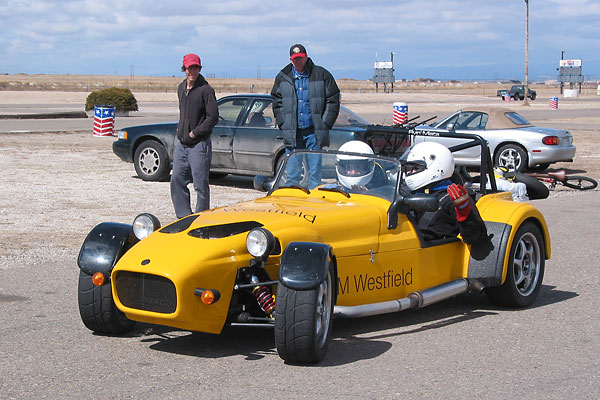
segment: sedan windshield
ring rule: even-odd
[[[348,108],[342,105],[340,108],[340,112],[334,126],[337,127],[361,126],[370,125],[371,123],[363,117],[357,114]]]

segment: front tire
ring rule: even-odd
[[[524,149],[517,145],[511,144],[507,144],[498,149],[496,153],[495,160],[495,165],[504,167],[508,169],[509,171],[522,172],[526,169],[527,165],[527,154]]]
[[[274,333],[277,350],[280,357],[287,362],[302,364],[312,364],[320,362],[325,356],[331,335],[333,311],[335,300],[335,285],[337,281],[332,263],[329,262],[328,272],[324,281],[315,289],[300,291],[288,288],[280,282],[276,299],[275,322],[275,328]]]
[[[93,332],[109,334],[121,334],[131,331],[135,325],[135,321],[129,320],[121,311],[117,309],[112,297],[112,290],[110,284],[105,284],[101,286],[95,286],[92,282],[92,276],[80,270],[78,289],[78,300],[80,316],[85,326]]]
[[[163,181],[168,178],[170,170],[170,165],[166,149],[163,145],[153,140],[146,140],[137,147],[134,154],[134,164],[137,175],[144,181]]]
[[[581,190],[591,190],[597,187],[598,185],[597,181],[591,178],[583,176],[577,176],[571,175],[573,176],[566,176],[562,182],[564,186],[574,189]]]
[[[541,288],[545,266],[545,250],[543,238],[539,228],[532,222],[525,222],[518,230],[511,247],[506,280],[500,287],[486,288],[486,294],[493,304],[510,307],[522,308],[531,305],[538,295]]]

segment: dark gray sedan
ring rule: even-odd
[[[283,159],[285,150],[281,133],[276,124],[271,105],[272,101],[270,95],[260,94],[226,96],[218,100],[219,114],[219,123],[214,127],[211,137],[213,151],[211,169],[211,175],[222,176],[229,174],[234,174],[254,176],[259,174],[273,176]],[[132,126],[118,131],[118,138],[113,144],[113,152],[124,161],[133,162],[138,176],[145,181],[156,181],[168,179],[171,169],[177,122]],[[330,132],[330,144],[329,149],[336,150],[345,142],[355,139],[362,139],[369,122],[342,105],[336,123]]]

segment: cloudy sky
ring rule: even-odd
[[[141,0],[0,0],[0,73],[99,74],[178,76],[182,56],[189,52],[199,53],[204,66],[203,75],[216,77],[272,78],[289,60],[289,46],[296,42],[303,43],[315,62],[328,68],[336,78],[370,79],[373,75],[374,61],[389,61],[393,51],[396,80],[417,78],[491,80],[524,78],[526,9],[525,0],[359,0],[260,0],[145,1]],[[585,78],[600,79],[600,0],[530,0],[529,80],[555,79],[562,49],[565,59],[582,59]]]

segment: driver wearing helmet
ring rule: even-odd
[[[368,157],[363,157],[347,154],[338,154],[336,158],[336,170],[339,183],[346,188],[351,189],[357,192],[363,192],[369,188],[368,186],[371,182],[375,172],[375,159]],[[339,151],[351,153],[358,153],[362,154],[373,155],[374,153],[370,146],[364,142],[355,140],[344,143],[339,149]]]
[[[415,145],[409,152],[406,159],[407,165],[413,168],[406,174],[405,183],[410,191],[426,191],[437,196],[439,200],[439,209],[434,212],[424,212],[417,216],[417,224],[425,240],[437,239],[456,236],[460,233],[464,242],[468,244],[475,244],[485,241],[487,237],[487,230],[473,200],[462,185],[452,183],[450,179],[454,171],[454,159],[449,149],[439,143],[429,142],[423,142]]]

